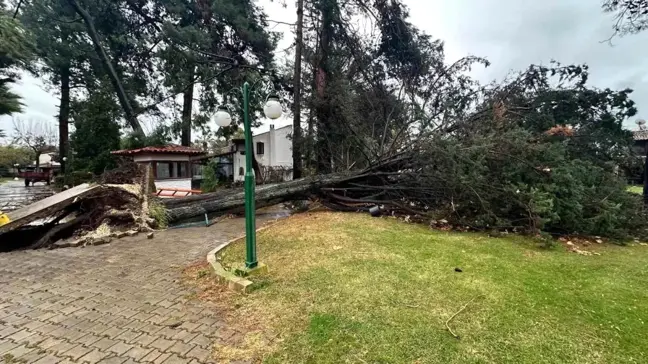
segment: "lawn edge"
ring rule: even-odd
[[[249,280],[234,274],[226,270],[220,263],[217,258],[217,255],[231,244],[245,238],[245,234],[244,234],[237,237],[221,243],[215,248],[207,253],[207,257],[206,258],[217,278],[220,283],[227,283],[228,288],[243,293],[249,293],[251,289],[253,282]],[[278,223],[281,219],[266,224],[256,230],[256,234],[271,227]]]

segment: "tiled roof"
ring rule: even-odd
[[[648,130],[636,130],[638,131],[633,131],[633,139],[636,140],[648,140]]]
[[[206,154],[202,150],[195,148],[183,146],[175,145],[167,145],[160,147],[146,147],[137,149],[123,150],[112,151],[111,154],[120,155],[130,155],[146,153],[178,154],[190,154],[195,155]]]

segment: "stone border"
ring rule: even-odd
[[[229,288],[242,293],[249,293],[251,290],[251,286],[253,282],[243,277],[238,276],[233,273],[226,270],[225,269],[216,258],[218,253],[234,242],[245,238],[244,234],[228,241],[221,243],[207,254],[207,259],[217,277],[217,280],[221,283],[227,283]],[[281,219],[277,219],[276,221],[268,223],[256,230],[256,234],[271,227],[278,223]]]

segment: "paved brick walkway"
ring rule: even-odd
[[[45,184],[40,182],[33,186],[27,187],[24,186],[24,180],[21,180],[15,181],[8,181],[0,184],[0,211],[9,212],[34,202],[52,195],[53,193],[51,188]]]
[[[227,328],[218,316],[207,304],[192,299],[189,288],[180,283],[182,269],[188,264],[204,258],[206,253],[220,241],[228,240],[241,234],[245,230],[242,218],[219,223],[209,228],[195,228],[171,230],[157,233],[154,239],[148,240],[143,236],[122,239],[107,245],[89,247],[0,253],[0,360],[9,363],[145,363],[211,363],[211,349],[215,341],[225,341],[238,334]],[[259,224],[268,219],[261,218]]]

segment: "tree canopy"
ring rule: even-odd
[[[281,35],[274,32],[270,20],[253,0],[30,0],[15,12],[26,29],[5,15],[0,25],[9,61],[0,64],[7,70],[27,69],[36,73],[59,95],[59,149],[62,155],[74,156],[74,168],[98,173],[111,166],[109,150],[119,147],[133,147],[177,142],[212,150],[239,132],[242,112],[240,86],[246,81],[257,86],[250,99],[255,125],[259,125],[261,107],[269,93],[277,93],[293,116],[293,161],[295,176],[367,169],[386,161],[418,153],[422,161],[400,170],[402,179],[376,178],[391,188],[357,196],[360,200],[408,201],[422,213],[432,206],[449,213],[457,222],[483,227],[508,226],[593,233],[606,226],[604,233],[616,234],[623,230],[620,225],[635,221],[626,215],[612,220],[620,205],[635,206],[624,193],[623,183],[617,175],[618,168],[632,158],[630,133],[621,127],[624,120],[637,114],[630,90],[600,89],[589,85],[587,65],[532,65],[500,82],[480,85],[468,72],[475,67],[489,67],[489,60],[470,55],[448,63],[444,42],[420,31],[410,20],[409,10],[402,0],[298,0],[295,39],[284,58],[276,48]],[[641,31],[645,25],[646,2],[637,0],[609,1],[603,5],[604,10],[617,14],[616,32],[623,33]],[[229,108],[235,125],[215,130],[209,119],[219,105]],[[0,104],[15,112],[20,105],[6,101],[0,86]],[[39,62],[29,62],[32,47]],[[70,144],[68,124],[75,125]],[[21,35],[26,42],[14,41]]]
[[[20,100],[20,96],[11,90],[11,84],[16,82],[19,78],[19,69],[29,69],[31,66],[30,62],[33,58],[33,45],[31,37],[18,21],[10,17],[5,10],[0,9],[0,115],[9,115],[22,111],[22,104]]]
[[[603,2],[602,8],[606,12],[614,14],[615,18],[615,22],[613,26],[614,34],[624,35],[636,33],[645,30],[648,25],[648,1],[644,0],[607,0]]]

